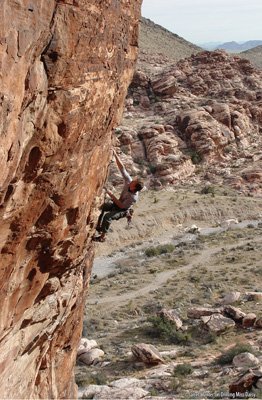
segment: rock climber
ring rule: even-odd
[[[113,154],[115,158],[117,166],[124,180],[124,185],[119,199],[117,199],[113,193],[106,188],[104,188],[107,193],[111,199],[111,201],[108,201],[103,204],[96,229],[100,234],[100,236],[94,238],[95,241],[103,242],[104,241],[110,225],[113,220],[117,220],[126,216],[133,204],[137,202],[138,198],[138,192],[142,190],[144,186],[142,181],[137,177],[132,180],[131,176],[129,175],[120,159],[117,154],[115,150],[113,150]]]

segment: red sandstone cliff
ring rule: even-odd
[[[75,358],[75,350],[81,334],[83,305],[93,256],[93,248],[90,242],[94,229],[97,198],[105,179],[111,143],[111,133],[120,117],[127,86],[130,81],[137,52],[137,31],[141,0],[126,1],[102,0],[40,0],[34,3],[27,0],[5,0],[1,6],[0,25],[0,53],[1,71],[0,158],[1,162],[0,183],[0,214],[1,288],[0,295],[1,307],[0,350],[1,398],[71,398],[75,396],[75,387],[72,374]]]

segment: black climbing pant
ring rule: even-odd
[[[100,232],[104,232],[104,233],[108,232],[110,225],[113,220],[117,220],[126,216],[127,210],[128,209],[122,209],[117,206],[112,202],[106,202],[102,207],[100,216],[99,216],[97,228]]]

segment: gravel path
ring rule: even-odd
[[[152,282],[137,290],[132,290],[120,295],[108,296],[107,292],[103,298],[99,297],[89,297],[88,304],[94,305],[95,304],[103,304],[106,306],[110,306],[117,307],[117,304],[122,305],[127,302],[135,298],[143,296],[152,291],[156,290],[161,287],[168,279],[172,278],[181,272],[187,271],[201,264],[205,265],[206,269],[211,269],[214,267],[208,262],[211,256],[215,254],[221,250],[221,246],[216,246],[218,247],[209,248],[202,250],[200,255],[194,256],[193,260],[188,264],[174,270],[169,270],[160,272],[154,275],[154,279]],[[223,245],[223,248],[228,250],[237,246],[242,246],[251,241],[249,240],[240,240],[239,242],[229,245]],[[256,238],[255,242],[260,242],[262,238]]]

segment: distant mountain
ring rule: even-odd
[[[240,56],[247,59],[256,67],[260,69],[262,69],[262,45],[256,47],[243,52],[238,55]]]
[[[158,67],[162,67],[167,64],[176,62],[191,55],[203,50],[202,48],[187,41],[181,37],[156,24],[150,20],[142,17],[140,23],[139,46],[139,54],[137,68],[145,71],[146,72],[150,72],[157,71]]]
[[[223,43],[218,45],[215,49],[223,49],[229,52],[235,53],[239,53],[253,48],[258,46],[262,45],[262,40],[251,40],[243,43],[238,43],[234,41],[228,42]]]
[[[216,42],[210,42],[198,43],[199,46],[204,49],[207,50],[211,51],[215,49],[222,44],[222,42],[218,42],[218,41]]]

